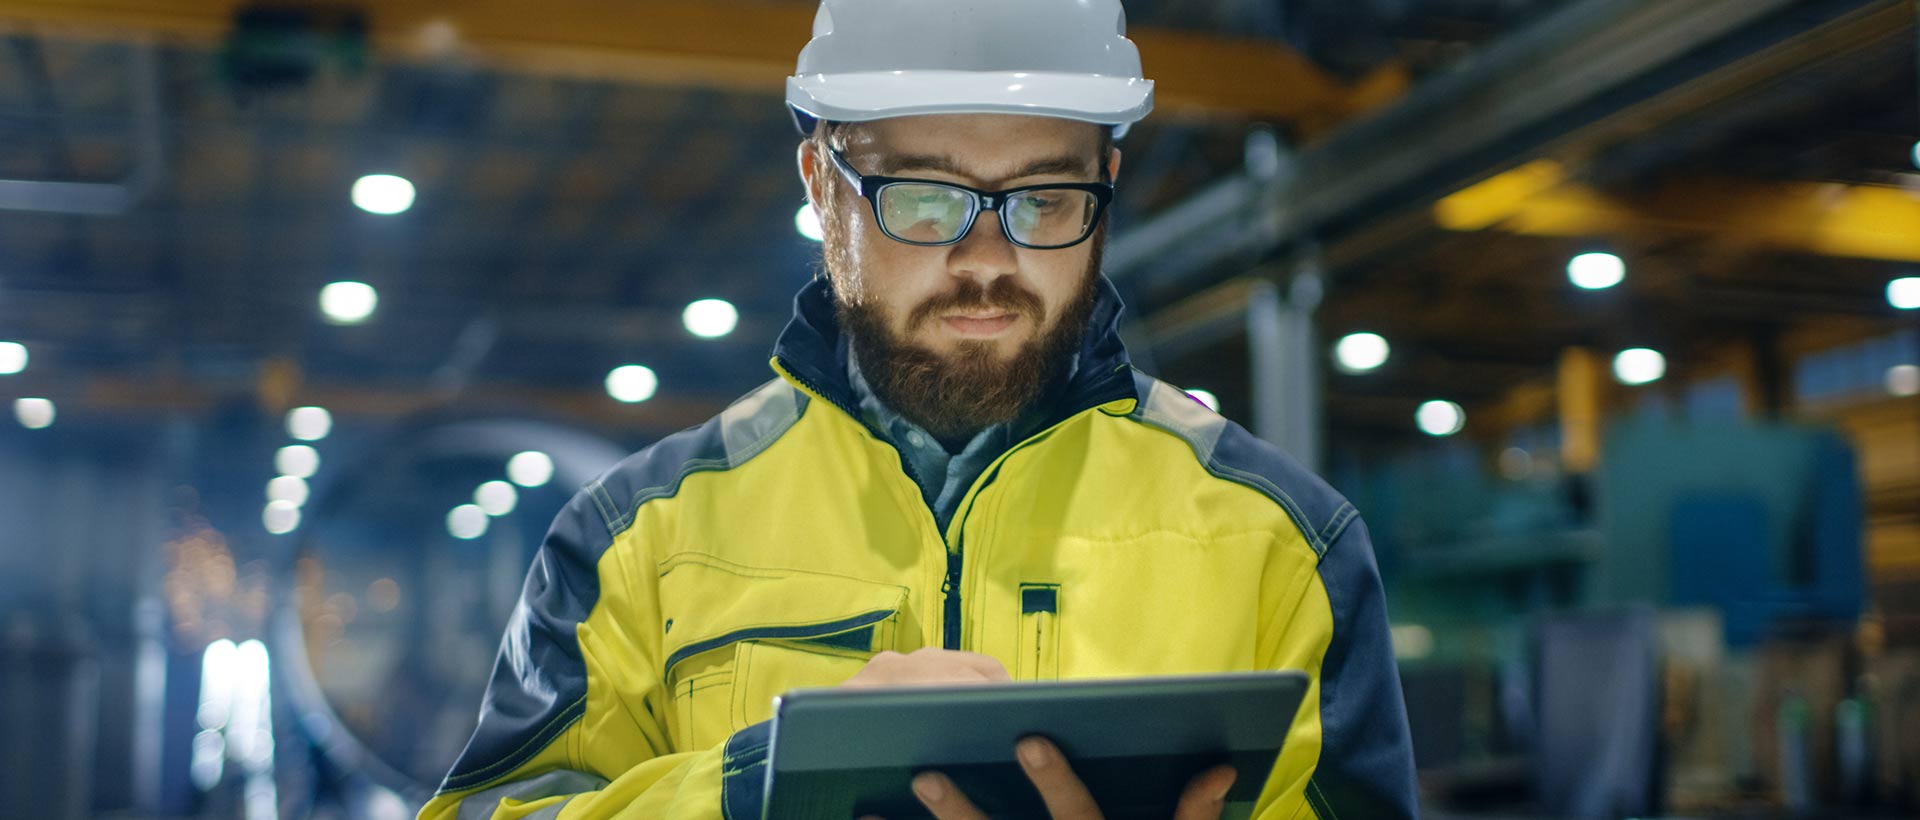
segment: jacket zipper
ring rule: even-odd
[[[960,646],[960,606],[961,600],[960,589],[962,562],[962,553],[958,548],[947,552],[947,574],[942,589],[944,598],[943,633],[943,647],[950,650],[958,650]]]
[[[962,577],[964,549],[964,524],[979,494],[996,480],[1001,467],[1011,455],[1085,413],[1098,410],[1099,404],[1062,419],[1031,435],[1009,448],[994,460],[975,482],[956,509],[953,520],[949,524],[948,538],[952,545],[947,557],[947,576],[942,590],[945,597],[943,647],[950,650],[961,649],[961,627]]]
[[[961,650],[961,619],[964,524],[979,493],[996,479],[1001,465],[1014,453],[1070,421],[1103,405],[1095,405],[1070,415],[1027,437],[998,456],[972,485],[956,510],[942,541],[946,551],[947,571],[941,586],[944,601],[942,647],[949,650]],[[849,416],[880,441],[888,441],[884,435],[863,420],[858,413],[831,398],[815,384],[794,372],[792,368],[777,360],[780,372]],[[898,461],[918,492],[920,481],[903,455]],[[930,519],[933,512],[928,508],[927,514]]]

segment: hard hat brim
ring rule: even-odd
[[[818,120],[857,122],[914,115],[968,113],[1002,113],[1055,117],[1114,126],[1117,136],[1152,110],[1153,81],[1136,78],[1080,75],[1042,72],[915,71],[909,72],[868,72],[799,75],[787,78],[787,101],[795,110]]]

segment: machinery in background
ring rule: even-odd
[[[1761,424],[1689,425],[1639,418],[1611,429],[1600,468],[1588,477],[1535,468],[1526,480],[1499,481],[1468,444],[1434,451],[1361,476],[1355,495],[1380,544],[1422,777],[1437,806],[1521,809],[1581,817],[1753,808],[1912,805],[1907,783],[1920,782],[1898,728],[1920,716],[1920,682],[1910,650],[1888,650],[1873,641],[1862,570],[1862,495],[1853,452],[1839,435],[1819,428]]]

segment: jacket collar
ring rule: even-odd
[[[857,395],[848,378],[847,345],[843,340],[829,279],[819,275],[807,283],[796,296],[794,315],[776,342],[772,364],[776,370],[859,420]],[[1067,384],[1051,386],[1042,400],[1052,406],[1042,417],[1042,427],[1049,426],[1072,415],[1112,401],[1137,398],[1128,356],[1117,329],[1123,303],[1111,282],[1102,274],[1096,284],[1097,292],[1087,332],[1077,353],[1078,364]]]

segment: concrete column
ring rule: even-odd
[[[1278,285],[1265,281],[1252,288],[1247,308],[1253,414],[1251,420],[1254,433],[1288,451],[1307,468],[1319,472],[1322,460],[1322,409],[1320,375],[1320,352],[1313,318],[1322,297],[1323,279],[1317,259],[1302,264],[1293,274],[1284,298]]]

